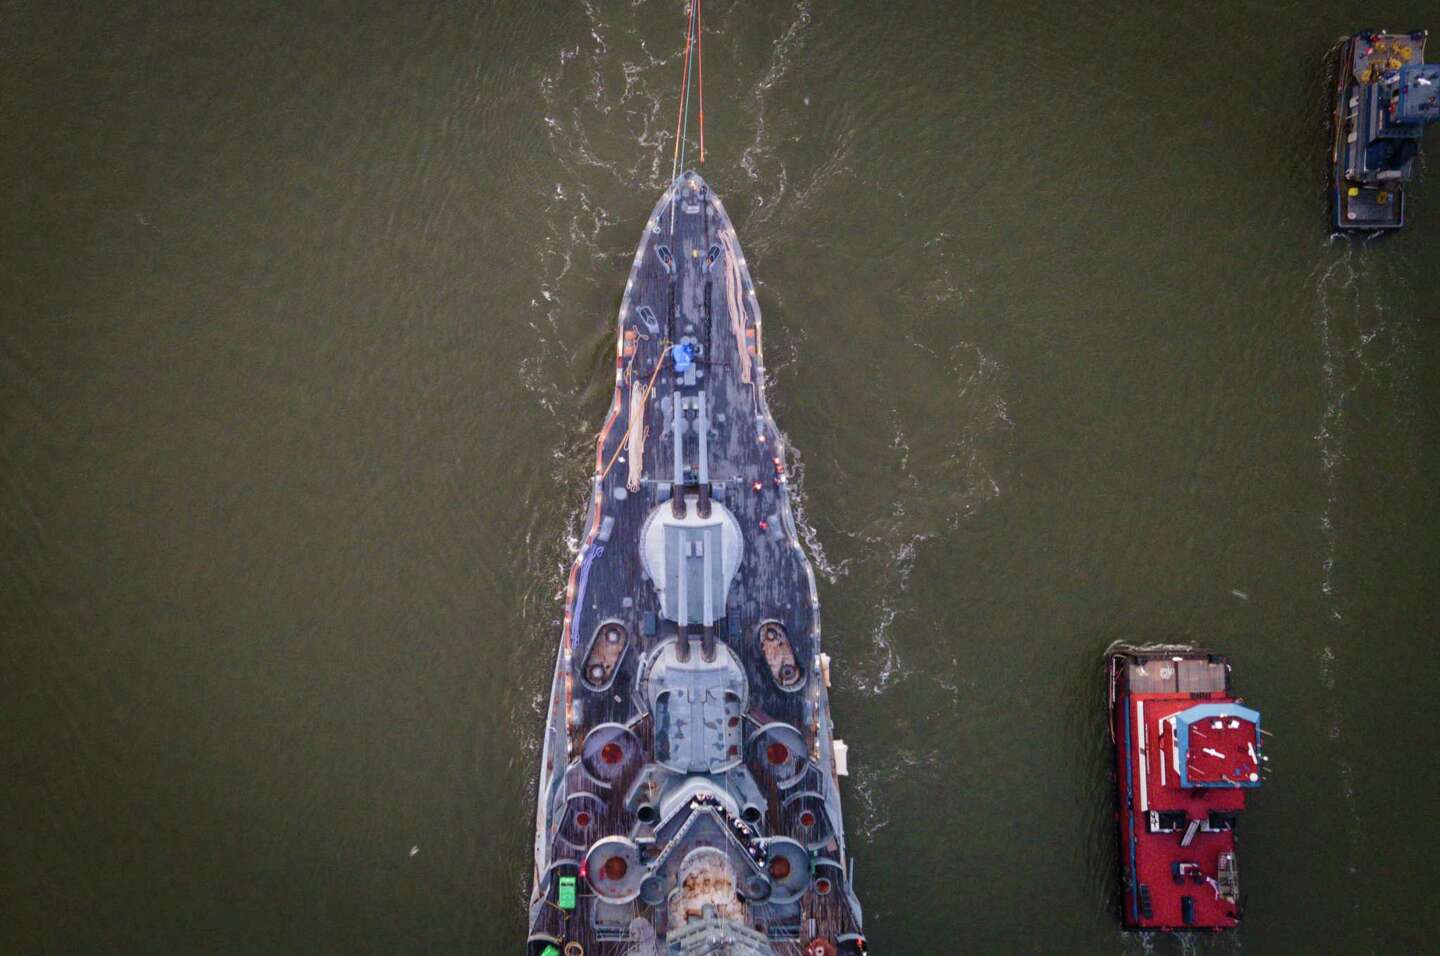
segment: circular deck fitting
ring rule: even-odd
[[[758,778],[770,777],[782,788],[792,786],[802,778],[809,764],[806,754],[806,744],[803,735],[794,726],[781,722],[775,722],[761,727],[750,738],[751,770]]]
[[[644,757],[640,741],[632,731],[620,724],[609,723],[598,725],[591,730],[584,740],[581,753],[581,763],[587,775],[597,782],[607,786],[613,786],[640,767]]]
[[[649,876],[642,881],[640,887],[640,897],[642,901],[651,906],[655,906],[664,902],[666,898],[666,891],[664,882],[657,876]]]
[[[605,804],[596,794],[585,792],[577,792],[569,795],[562,810],[559,831],[560,838],[576,848],[586,848],[596,836],[603,835],[603,831],[597,831],[598,823],[605,818]]]
[[[774,837],[767,841],[766,847],[768,856],[766,870],[771,882],[770,903],[788,903],[798,899],[810,887],[811,879],[809,851],[797,841],[786,837]]]
[[[814,865],[814,874],[811,886],[816,896],[828,896],[835,888],[843,883],[844,875],[843,869],[838,863],[828,859],[817,859]]]
[[[782,803],[782,817],[791,833],[801,840],[811,850],[821,849],[831,838],[833,832],[823,795],[812,791],[804,791],[793,794]]]
[[[629,902],[640,895],[641,885],[650,874],[642,863],[638,846],[625,837],[608,837],[594,843],[586,857],[585,868],[589,883],[597,895],[608,902],[617,903]]]
[[[752,902],[760,902],[769,898],[771,891],[771,885],[768,879],[762,876],[752,874],[744,879],[741,890],[745,899]]]

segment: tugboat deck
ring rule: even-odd
[[[1368,47],[1356,47],[1350,66],[1350,73],[1356,83],[1369,84],[1378,81],[1384,72],[1398,69],[1406,64],[1424,62],[1425,37],[1406,34],[1379,33],[1377,40]]]
[[[1404,72],[1423,66],[1426,32],[1396,33],[1381,31],[1356,33],[1341,44],[1336,74],[1332,118],[1332,202],[1334,227],[1344,230],[1387,230],[1403,228],[1405,218],[1405,188],[1413,166],[1413,150],[1395,147],[1398,142],[1419,137],[1417,117],[1397,113],[1395,95]],[[1434,80],[1421,78],[1418,82],[1427,86]]]
[[[1116,748],[1117,807],[1120,831],[1123,921],[1128,927],[1144,929],[1224,929],[1237,925],[1241,911],[1234,828],[1248,789],[1260,785],[1260,715],[1230,695],[1228,662],[1224,658],[1180,648],[1116,651],[1109,661],[1111,729]]]

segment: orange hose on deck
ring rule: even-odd
[[[666,348],[669,343],[662,339],[661,346],[661,353],[651,377],[645,387],[642,398],[642,407],[653,388],[654,383],[669,353]],[[614,454],[599,475],[602,482],[627,446],[626,442],[622,441],[618,443]],[[636,423],[627,419],[627,436]],[[602,444],[604,439],[602,435]]]

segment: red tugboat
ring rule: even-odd
[[[1223,929],[1236,926],[1242,914],[1234,830],[1248,790],[1260,786],[1262,773],[1260,714],[1231,695],[1229,659],[1189,648],[1116,646],[1109,653],[1109,701],[1112,739],[1115,744],[1124,923],[1127,928],[1160,930]]]

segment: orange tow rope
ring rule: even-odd
[[[677,113],[677,126],[674,159],[672,163],[672,181],[678,172],[685,108],[688,102],[691,49],[697,10],[696,3],[692,0],[687,23],[687,32],[679,109]]]
[[[699,144],[700,156],[699,161],[703,164],[705,153],[704,128],[703,66],[703,27],[701,19],[701,0],[694,0],[696,11],[696,36],[698,63],[699,93]]]

